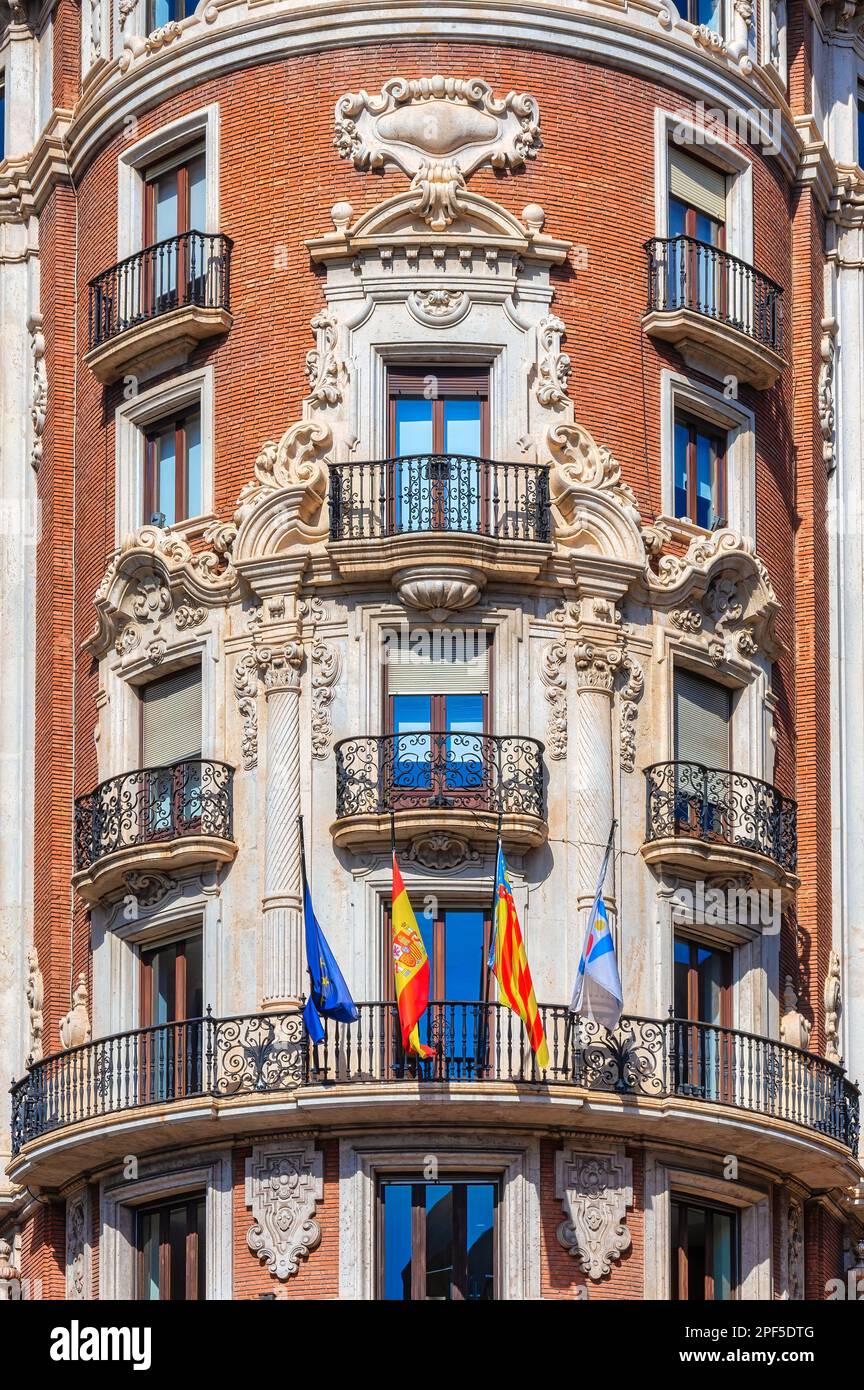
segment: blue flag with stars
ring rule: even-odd
[[[303,877],[304,899],[304,918],[307,964],[310,980],[310,994],[304,1008],[303,1015],[308,1034],[313,1044],[319,1043],[326,1036],[321,1017],[351,1023],[358,1019],[358,1011],[345,981],[315,916],[304,869]]]

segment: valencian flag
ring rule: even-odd
[[[419,1040],[418,1022],[428,1006],[430,983],[430,965],[424,944],[401,876],[394,849],[392,876],[392,953],[398,1010],[401,1028],[403,1048],[425,1059],[434,1055],[434,1048],[423,1045]]]
[[[488,963],[498,982],[501,1001],[505,1003],[523,1020],[539,1069],[546,1069],[549,1064],[548,1047],[538,1007],[500,839],[498,845],[493,926],[493,941]]]
[[[315,916],[306,875],[302,825],[302,818],[300,827],[301,843],[301,872],[303,888],[303,906],[307,965],[310,981],[310,994],[302,1012],[308,1034],[313,1044],[320,1043],[325,1035],[322,1017],[350,1023],[358,1019],[358,1011],[342,974]]]
[[[612,850],[614,832],[617,822],[613,821],[589,919],[570,1006],[570,1012],[601,1024],[611,1031],[618,1026],[623,1008],[623,993],[619,976],[615,951],[602,890]]]

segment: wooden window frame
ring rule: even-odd
[[[202,944],[202,995],[203,991],[203,930],[189,932],[184,936],[163,941],[139,950],[139,1017],[141,1032],[138,1060],[140,1098],[156,1102],[199,1093],[203,1059],[203,1034],[201,1026],[190,1020],[186,1010],[187,985],[186,946],[191,939],[199,939]],[[172,945],[176,946],[174,992],[176,1016],[160,1026],[152,1022],[153,996],[153,960],[147,958]]]
[[[198,415],[200,439],[202,427],[200,404],[192,404],[174,417],[168,416],[147,426],[144,431],[145,466],[144,471],[144,502],[145,524],[151,524],[150,517],[157,515],[158,495],[157,476],[158,462],[157,455],[158,439],[169,432],[173,422],[175,438],[175,481],[174,524],[189,520],[189,470],[187,424],[194,416]]]
[[[673,938],[673,991],[674,987],[674,974],[678,963],[674,960],[674,950],[679,942],[688,946],[690,954],[687,982],[687,1021],[720,1030],[717,1060],[719,1077],[710,1077],[704,1059],[703,1042],[707,1035],[698,1027],[679,1029],[678,1047],[684,1051],[686,1066],[682,1069],[680,1057],[677,1071],[679,1084],[686,1078],[685,1085],[702,1096],[714,1091],[711,1081],[717,1079],[716,1095],[710,1097],[722,1102],[731,1102],[734,1097],[735,1063],[733,1038],[730,1031],[733,1027],[733,950],[719,947],[708,941],[676,932]],[[700,1019],[699,980],[698,962],[695,958],[700,948],[715,951],[724,960],[724,978],[721,984],[720,1022],[716,1024]]]
[[[679,425],[688,428],[688,439],[686,457],[686,514],[684,519],[698,526],[697,456],[698,452],[696,438],[699,433],[717,440],[722,446],[717,454],[717,479],[712,481],[712,505],[716,520],[727,518],[729,431],[682,409],[675,409],[673,421],[673,466],[674,470],[673,493],[677,488],[677,459],[676,436]]]
[[[206,1191],[182,1199],[172,1198],[135,1208],[136,1301],[152,1301],[144,1299],[145,1280],[142,1217],[158,1213],[160,1229],[159,1238],[159,1301],[171,1301],[171,1249],[169,1239],[171,1212],[186,1207],[185,1264],[185,1286],[184,1299],[174,1301],[198,1301],[200,1243],[198,1229],[192,1229],[192,1214],[203,1201],[205,1214],[204,1258],[206,1267]]]
[[[385,1292],[384,1190],[388,1186],[410,1186],[412,1226],[411,1257],[411,1301],[426,1301],[427,1269],[425,1191],[428,1186],[450,1186],[461,1193],[458,1208],[454,1203],[454,1226],[461,1235],[463,1248],[461,1255],[464,1261],[460,1282],[451,1282],[451,1301],[466,1301],[467,1271],[467,1189],[469,1185],[494,1186],[495,1194],[493,1209],[493,1288],[492,1301],[498,1301],[500,1285],[500,1213],[502,1198],[501,1180],[498,1175],[476,1175],[454,1170],[442,1175],[437,1184],[417,1181],[412,1174],[391,1174],[378,1178],[376,1192],[376,1285],[378,1301],[383,1300]]]
[[[739,1301],[741,1223],[739,1209],[716,1203],[690,1200],[687,1196],[672,1194],[670,1198],[670,1254],[673,1301],[689,1301],[689,1268],[686,1230],[686,1222],[682,1222],[679,1213],[677,1220],[671,1216],[674,1211],[682,1212],[692,1209],[707,1213],[719,1213],[732,1218],[731,1299],[726,1301]],[[708,1268],[712,1263],[713,1224],[706,1223],[706,1257],[705,1294],[710,1289],[711,1297],[706,1297],[704,1301],[714,1302],[714,1279]],[[674,1235],[677,1223],[677,1241]]]

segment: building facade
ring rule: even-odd
[[[48,0],[4,15],[5,150],[0,175],[4,531],[3,664],[2,1071],[9,1085],[0,1253],[8,1290],[44,1298],[794,1299],[842,1296],[864,1269],[857,1079],[864,1045],[857,889],[861,591],[854,577],[861,493],[858,67],[864,60],[857,5],[746,3],[378,4],[245,0]],[[541,1071],[487,969],[497,837],[501,837],[551,1055]],[[391,965],[391,840],[430,956],[432,1002],[420,1027],[428,1061],[402,1052]],[[624,1016],[612,1033],[566,1008],[610,835],[604,894],[623,978]],[[306,1032],[302,842],[311,898],[360,1013],[313,1046]]]

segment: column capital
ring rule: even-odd
[[[577,689],[612,695],[615,677],[621,667],[624,653],[620,647],[602,648],[587,642],[578,642],[574,649]]]
[[[267,695],[275,692],[288,690],[300,692],[300,672],[304,659],[303,643],[291,640],[278,648],[261,648],[258,652],[258,662]]]

